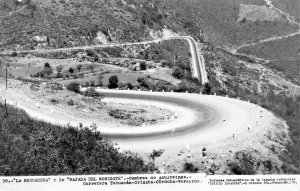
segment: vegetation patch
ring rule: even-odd
[[[150,166],[146,164],[142,159],[135,154],[131,153],[121,153],[114,147],[112,142],[101,137],[100,132],[94,132],[88,127],[76,128],[68,126],[62,127],[31,119],[25,112],[8,106],[8,117],[5,117],[4,105],[0,104],[0,118],[2,131],[0,149],[0,175],[5,176],[44,175],[62,175],[99,174],[145,173],[149,172]]]

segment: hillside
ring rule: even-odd
[[[8,117],[5,116],[5,109],[3,104],[0,104],[0,120],[1,124],[0,147],[1,151],[0,156],[0,176],[7,176],[36,175],[55,175],[62,174],[66,175],[77,174],[137,173],[148,172],[150,166],[144,162],[141,158],[131,153],[120,153],[109,140],[102,138],[99,132],[94,133],[90,127],[83,127],[79,128],[71,127],[63,127],[31,119],[25,112],[9,106],[8,109]]]
[[[115,88],[148,91],[201,92],[205,94],[213,94],[246,100],[259,105],[275,114],[280,119],[286,121],[292,141],[287,147],[286,156],[279,156],[285,163],[280,171],[287,173],[300,173],[300,118],[299,39],[299,0],[271,0],[274,6],[284,12],[272,10],[265,0],[62,0],[24,0],[20,2],[13,0],[0,0],[0,77],[5,77],[5,66],[9,66],[9,77],[21,83],[56,83],[61,89],[73,83],[86,87],[96,87],[109,88],[111,76],[117,76],[118,81]],[[38,126],[42,126],[41,134],[51,134],[66,133],[75,141],[82,139],[73,136],[84,134],[97,136],[95,141],[100,141],[100,147],[106,142],[99,136],[86,129],[87,132],[69,127],[65,129],[60,127],[29,119],[27,115],[21,111],[11,108],[19,114],[8,119],[0,117],[5,127],[11,120],[16,127],[24,121],[14,121],[15,116],[29,121],[34,128],[20,132],[16,128],[12,128],[11,136],[6,141],[7,146],[17,142],[18,150],[15,156],[22,160],[22,149],[35,156],[28,144],[32,144],[30,138],[40,141],[40,134],[35,135]],[[203,85],[191,76],[189,43],[181,39],[168,39],[170,37],[188,35],[196,39],[203,55],[210,83]],[[146,172],[149,166],[136,156],[125,156],[108,144],[109,152],[100,153],[109,157],[114,154],[122,161],[128,161],[129,165],[122,163],[118,167],[124,172]],[[17,174],[11,170],[13,155],[5,161],[10,165],[4,167],[0,165],[0,173]],[[60,148],[58,142],[55,146],[51,152],[38,157],[44,159],[56,152]],[[103,173],[102,164],[94,166],[98,171],[87,170],[83,173]],[[96,45],[125,43],[144,42],[140,44],[130,44],[104,47]],[[70,159],[72,164],[64,164],[67,170],[59,169],[61,173],[69,173],[74,161]],[[50,144],[57,139],[46,137],[46,140],[42,139],[40,144]],[[82,170],[76,160],[71,173]],[[271,149],[275,155],[279,152],[275,144]],[[83,157],[86,166],[95,164]],[[110,169],[109,173],[116,173],[119,169]],[[22,174],[31,173],[22,168]],[[35,157],[28,165],[37,162]],[[283,135],[278,135],[279,139],[285,139]],[[43,152],[44,147],[37,145]],[[83,149],[79,156],[87,151]],[[241,174],[250,174],[247,170]],[[92,148],[93,153],[99,148]],[[2,51],[10,53],[1,55]],[[165,39],[158,42],[154,39]],[[9,170],[1,172],[1,168]],[[66,48],[61,51],[56,48]],[[46,127],[53,129],[49,132]],[[15,135],[19,139],[12,139]],[[66,152],[75,152],[67,149]],[[136,161],[139,165],[133,166]],[[85,145],[75,144],[81,147]],[[63,148],[61,152],[65,155]]]
[[[270,61],[268,64],[269,67],[276,70],[276,71],[284,73],[284,75],[291,79],[294,83],[300,84],[299,67],[300,59],[299,61],[300,43],[300,34],[287,38],[263,43],[252,46],[242,48],[238,50],[240,52],[260,57]]]
[[[246,17],[241,19],[239,15],[243,5],[253,5],[261,7],[266,5],[263,1],[255,0],[203,0],[197,1],[193,0],[183,1],[178,0],[146,1],[131,0],[127,1],[117,0],[107,1],[103,0],[99,1],[89,0],[48,0],[42,1],[34,0],[18,3],[14,0],[0,0],[2,16],[0,30],[0,46],[2,50],[6,48],[29,49],[34,49],[40,47],[65,47],[106,43],[115,42],[124,42],[141,41],[153,38],[152,32],[159,31],[165,27],[180,34],[189,34],[199,39],[216,43],[221,45],[235,46],[273,36],[291,33],[297,31],[298,27],[287,22],[286,18],[268,19],[263,21],[250,19]]]

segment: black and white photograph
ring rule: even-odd
[[[203,183],[213,186],[229,185],[238,190],[251,189],[250,184],[289,185],[286,190],[299,191],[299,184],[294,177],[299,177],[300,173],[300,0],[0,0],[0,190],[61,190],[59,185],[50,189],[50,182],[66,182],[73,184],[74,189],[83,190],[133,190],[135,184],[144,184],[145,189],[168,190],[168,184],[179,190],[190,184],[198,191]],[[46,184],[43,189],[33,186],[35,182]],[[192,177],[200,175],[207,178],[203,181]],[[213,178],[225,177],[226,183]],[[152,187],[152,182],[163,187]],[[259,179],[251,178],[257,176],[264,177]],[[236,186],[247,185],[244,189]]]

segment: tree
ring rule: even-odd
[[[61,76],[60,75],[61,70],[62,71],[64,67],[62,65],[58,65],[57,67],[56,65],[57,77]]]
[[[111,75],[109,79],[109,83],[108,87],[111,88],[117,88],[118,86],[118,77],[116,75],[112,75],[112,77]]]
[[[75,67],[78,69],[80,75],[81,67],[82,69],[82,64],[79,64]]]
[[[74,72],[74,70],[71,66],[69,69],[69,73],[72,75]]]

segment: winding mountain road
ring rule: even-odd
[[[247,102],[225,97],[209,95],[204,95],[188,93],[155,92],[120,90],[96,89],[105,95],[104,102],[139,104],[141,108],[144,105],[151,105],[170,110],[176,113],[177,117],[165,123],[152,125],[147,124],[142,127],[130,127],[126,126],[108,127],[102,124],[97,124],[99,130],[103,136],[111,139],[118,144],[122,149],[138,151],[143,151],[162,148],[169,149],[178,148],[186,145],[193,146],[207,144],[211,144],[217,141],[219,142],[230,139],[234,141],[234,136],[243,137],[247,138],[248,134],[262,131],[262,127],[258,124],[270,124],[271,119],[266,110],[256,105]],[[10,88],[7,92],[0,90],[0,96],[7,99],[8,103],[16,106],[26,111],[31,117],[49,122],[55,124],[63,125],[70,124],[77,127],[79,123],[89,126],[94,122],[88,119],[83,116],[74,118],[72,112],[72,108],[67,112],[56,106],[45,104],[27,97],[23,94]],[[0,87],[3,90],[4,83]],[[251,126],[251,132],[248,130]]]

